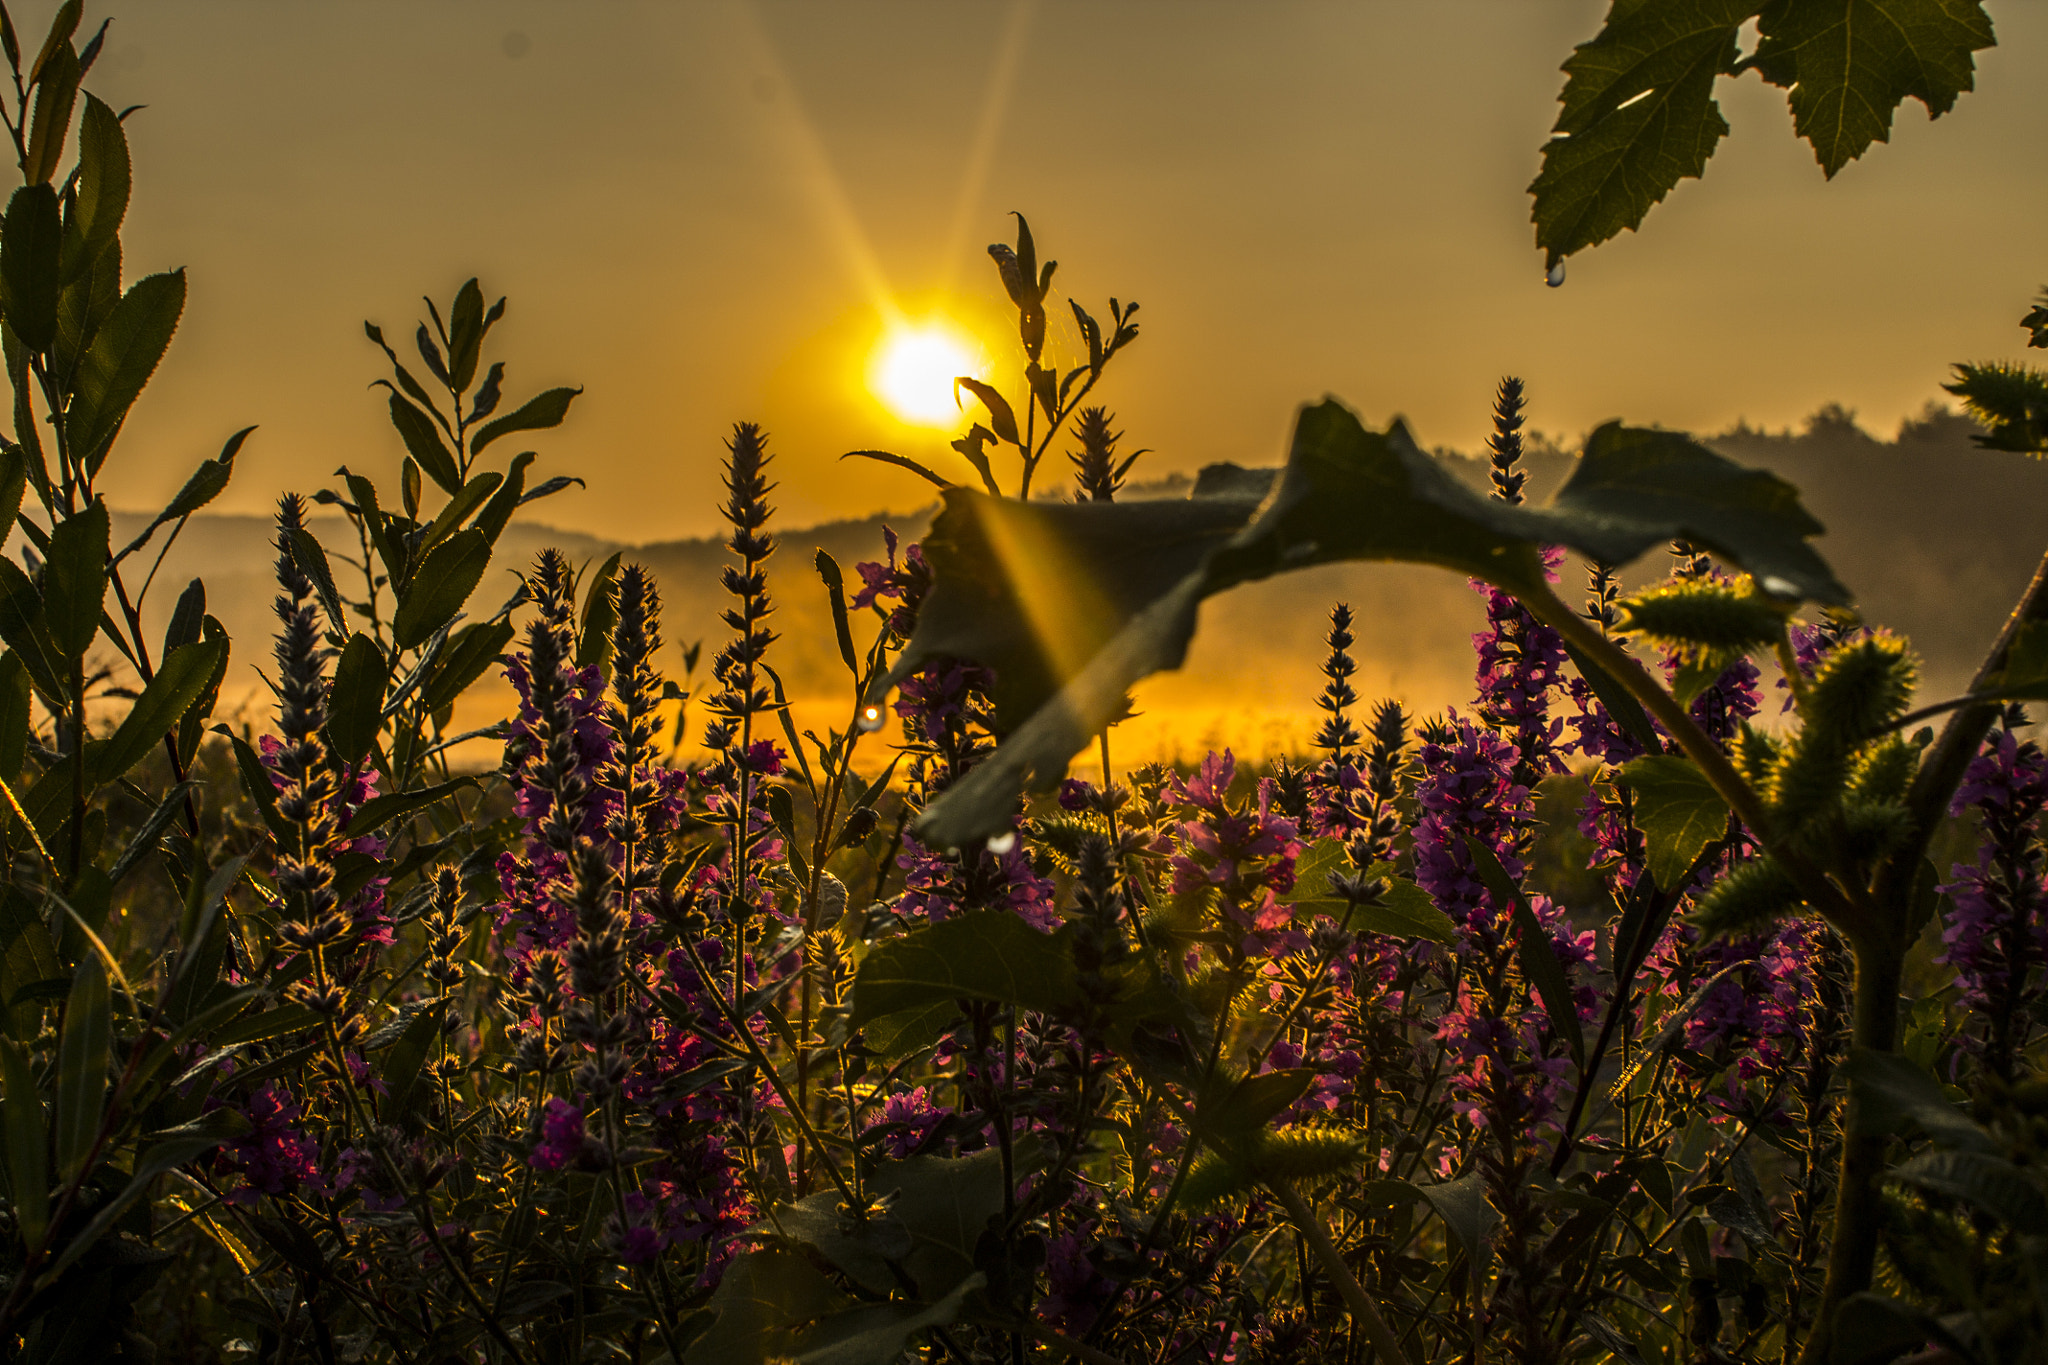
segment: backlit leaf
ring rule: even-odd
[[[60,1040],[56,1090],[54,1148],[58,1179],[68,1181],[81,1173],[98,1132],[104,1105],[111,1038],[111,997],[106,972],[97,956],[88,952],[81,958],[73,976]]]
[[[1973,89],[1974,52],[1994,45],[1992,22],[1977,0],[1779,0],[1761,10],[1756,65],[1767,80],[1788,90],[1796,132],[1813,146],[1817,160],[1829,178],[1875,142],[1887,142],[1895,110],[1908,96],[1921,100],[1932,119],[1951,110],[1960,93]]]
[[[966,913],[875,945],[863,960],[854,986],[852,1023],[855,1028],[897,1012],[970,998],[996,1001],[1048,1013],[1072,1002],[1076,993],[1074,965],[1063,941],[1037,932],[1013,914],[1001,912]]]
[[[223,637],[179,646],[169,653],[111,737],[88,754],[93,771],[99,782],[115,781],[144,758],[177,724],[189,708],[199,699],[222,665],[230,645]]]
[[[60,278],[61,218],[56,192],[44,184],[30,184],[14,191],[0,226],[0,307],[10,328],[30,351],[46,351],[55,339]]]
[[[558,426],[565,418],[572,401],[583,391],[579,388],[562,387],[544,391],[512,412],[487,423],[471,438],[470,449],[472,455],[480,453],[489,445],[505,435],[520,431],[546,429]]]
[[[384,688],[388,671],[381,648],[373,638],[358,632],[350,637],[336,664],[328,701],[327,735],[336,759],[347,765],[359,764],[373,746],[380,730]]]
[[[456,615],[479,583],[490,558],[491,545],[481,532],[472,528],[455,533],[433,549],[417,569],[392,623],[394,639],[399,648],[418,648]]]
[[[1675,755],[1653,754],[1636,759],[1624,767],[1615,779],[1634,793],[1634,822],[1645,838],[1648,868],[1659,889],[1674,893],[1682,890],[1689,873],[1706,845],[1726,835],[1729,809],[1700,769],[1689,760]]]
[[[111,441],[164,355],[182,313],[187,288],[183,270],[144,277],[122,295],[106,322],[97,331],[81,365],[67,423],[71,453],[96,472]]]

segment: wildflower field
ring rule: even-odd
[[[589,564],[544,551],[503,601],[486,575],[507,526],[580,481],[518,446],[572,420],[579,389],[523,390],[493,340],[507,306],[470,279],[406,335],[366,329],[391,446],[275,504],[275,638],[229,640],[201,581],[158,581],[170,545],[235,475],[241,430],[129,541],[113,534],[125,418],[166,354],[185,302],[181,272],[124,280],[120,234],[133,180],[123,116],[83,87],[102,46],[72,2],[32,47],[0,9],[20,184],[0,217],[0,339],[14,403],[0,447],[0,821],[0,1361],[507,1362],[1203,1365],[1230,1363],[2048,1361],[2048,900],[2040,826],[2048,769],[2026,708],[2048,700],[2048,560],[1958,696],[1920,695],[1911,642],[1859,614],[1794,486],[1657,426],[1599,426],[1546,503],[1525,498],[1528,392],[1500,381],[1484,489],[1331,398],[1302,407],[1281,468],[1211,466],[1177,499],[1119,498],[1142,453],[1104,403],[1141,309],[1068,297],[1021,214],[988,251],[1017,328],[1014,383],[962,378],[961,482],[897,452],[854,451],[882,476],[936,485],[939,514],[844,564],[779,532],[772,436],[738,420],[724,448],[723,635],[689,650],[663,635],[662,586],[628,554]],[[1762,13],[1752,68],[1791,91],[1796,125],[1830,173],[1884,135],[1820,107],[1954,103],[1991,29],[1964,0],[1857,0],[1898,20],[1915,76],[1825,57],[1831,1],[1622,3],[1569,61],[1561,117],[1533,193],[1549,267],[1634,225],[1713,149],[1713,80],[1737,70],[1737,30]],[[1243,584],[1354,560],[1426,565],[1468,581],[1483,609],[1466,701],[1435,715],[1359,691],[1353,609],[1295,596],[1328,630],[1311,743],[1271,759],[1225,742],[1180,764],[1130,761],[1131,688],[1183,662],[1206,601]],[[2048,453],[2048,376],[2018,363],[1953,370],[1987,459]],[[268,691],[259,725],[220,704],[231,661],[257,660]],[[784,672],[844,669],[835,701],[792,703]],[[830,631],[784,634],[778,602],[824,602]],[[2048,299],[2022,319],[2028,346],[2048,348]],[[463,700],[509,684],[501,717]],[[1071,314],[1074,355],[1046,341]]]

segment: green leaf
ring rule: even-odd
[[[1465,1254],[1475,1283],[1483,1279],[1491,1258],[1490,1235],[1500,1216],[1487,1200],[1481,1173],[1474,1170],[1456,1180],[1412,1187],[1440,1216]]]
[[[2048,621],[2030,621],[2021,625],[2014,637],[2002,666],[1977,693],[1982,696],[2006,700],[2048,700]]]
[[[323,548],[310,531],[298,527],[289,533],[294,562],[312,581],[323,608],[329,619],[331,629],[337,634],[346,634],[348,629],[330,565]]]
[[[1841,1069],[1848,1080],[1856,1107],[1853,1124],[1859,1134],[1890,1134],[1914,1126],[1944,1148],[1998,1155],[1996,1142],[1951,1101],[1934,1077],[1900,1054],[1855,1047]]]
[[[857,679],[860,672],[858,656],[851,634],[842,572],[837,562],[822,547],[817,550],[815,564],[827,591],[829,605],[832,613],[836,638],[843,661]]]
[[[450,705],[479,678],[495,664],[515,637],[515,628],[507,621],[476,622],[455,632],[442,652],[424,694],[424,708],[431,715]]]
[[[111,998],[106,971],[95,954],[87,953],[76,967],[65,1011],[56,1079],[54,1150],[58,1180],[71,1181],[83,1173],[101,1122],[107,1085],[107,1072],[111,1041]]]
[[[1578,46],[1562,68],[1569,77],[1560,98],[1560,112],[1544,150],[1542,170],[1530,186],[1537,243],[1551,263],[1635,227],[1681,178],[1699,177],[1728,126],[1711,94],[1717,78],[1735,69],[1738,29],[1761,8],[1762,0],[1615,0],[1604,28],[1593,39]]]
[[[710,1327],[684,1352],[683,1365],[756,1365],[789,1359],[796,1327],[823,1318],[845,1304],[844,1297],[800,1255],[774,1248],[741,1256],[728,1267],[706,1308],[714,1315]]]
[[[475,521],[475,527],[494,545],[523,499],[525,488],[525,471],[535,460],[534,452],[521,452],[513,460],[507,470],[503,482]]]
[[[450,313],[448,368],[450,387],[459,393],[467,390],[475,375],[484,331],[484,306],[478,279],[472,278],[459,289]]]
[[[447,494],[454,495],[462,489],[463,483],[455,457],[449,450],[431,417],[399,393],[393,391],[389,400],[390,419],[414,460]]]
[[[0,637],[26,670],[35,687],[55,710],[64,709],[66,689],[59,670],[57,651],[44,624],[41,597],[25,573],[11,558],[0,557]]]
[[[380,1106],[380,1115],[385,1122],[391,1122],[406,1114],[413,1104],[428,1054],[440,1037],[444,1001],[437,1000],[418,1011],[407,1023],[397,1042],[390,1047],[380,1067],[380,1077],[387,1088],[387,1094]]]
[[[1696,764],[1678,755],[1650,754],[1628,763],[1614,779],[1635,793],[1634,822],[1645,838],[1648,868],[1659,889],[1673,893],[1681,891],[1692,868],[1709,843],[1726,836],[1729,807]]]
[[[20,447],[0,442],[0,539],[8,536],[16,524],[26,487],[28,471],[27,455]]]
[[[1963,399],[1966,413],[1987,430],[1972,437],[1976,444],[1984,448],[2040,455],[2048,454],[2048,375],[2026,365],[1999,363],[1954,365],[1955,380],[1941,387]]]
[[[55,340],[61,279],[60,266],[62,219],[56,192],[47,184],[31,183],[14,191],[0,226],[0,309],[11,329],[29,351],[46,352]]]
[[[95,335],[80,367],[75,394],[65,421],[71,454],[96,473],[111,442],[166,351],[181,316],[187,290],[183,269],[146,277],[127,290]]]
[[[1436,904],[1431,896],[1414,882],[1404,878],[1390,877],[1379,905],[1361,905],[1351,923],[1360,931],[1405,938],[1420,938],[1448,946],[1455,945],[1458,928]]]
[[[23,169],[24,178],[33,185],[46,185],[56,173],[69,130],[83,68],[67,34],[63,40],[46,46],[37,66],[36,99]]]
[[[256,428],[250,425],[233,434],[226,443],[220,456],[201,463],[167,506],[123,549],[118,559],[137,552],[161,526],[188,516],[212,502],[227,485],[232,475],[233,461],[247,438]]]
[[[900,1260],[922,1297],[932,1301],[951,1293],[976,1270],[976,1245],[993,1220],[999,1219],[1005,1206],[1001,1152],[993,1146],[963,1158],[917,1157],[884,1165],[868,1179],[869,1197],[890,1199],[889,1210],[908,1235],[910,1249]],[[1042,1143],[1026,1134],[1013,1145],[1012,1166],[1020,1181],[1040,1165]]]
[[[229,644],[224,637],[178,646],[166,656],[153,679],[145,687],[113,735],[89,755],[96,780],[105,783],[120,778],[145,757],[179,722],[212,682],[226,660]]]
[[[0,655],[0,780],[13,785],[20,776],[31,731],[30,680],[19,657],[10,652]],[[7,812],[0,811],[0,825],[4,825]]]
[[[1796,132],[1813,146],[1816,159],[1829,179],[1874,142],[1888,142],[1894,110],[1909,96],[1923,102],[1931,120],[1951,110],[1960,93],[1973,89],[1974,52],[1995,45],[1991,20],[1977,0],[1780,0],[1761,9],[1755,65],[1767,81],[1787,89]]]
[[[209,614],[202,618],[201,627],[202,641],[219,644],[220,650],[215,667],[193,703],[187,708],[177,728],[177,746],[180,763],[189,771],[196,756],[205,725],[218,701],[220,688],[225,680],[230,658],[230,641],[226,631],[217,618]]]
[[[1974,1151],[1927,1151],[1888,1173],[1891,1179],[1967,1202],[2026,1237],[2048,1235],[2048,1202],[2039,1186],[2021,1169],[2002,1157]]]
[[[964,914],[872,946],[860,967],[854,984],[852,1025],[857,1028],[896,1012],[947,1003],[964,998],[992,1000],[1039,1012],[1054,1012],[1075,1001],[1077,989],[1072,958],[1064,941],[1037,932],[1011,913],[994,911]]]
[[[210,1040],[212,1046],[218,1048],[298,1034],[320,1027],[321,1017],[303,1005],[287,1004],[263,1010],[224,1026]]]
[[[609,557],[589,579],[584,596],[580,630],[575,657],[575,665],[579,670],[596,664],[609,679],[613,631],[618,618],[615,591],[619,577],[622,555],[621,551]]]
[[[953,488],[923,545],[937,577],[912,639],[878,693],[938,658],[968,659],[993,669],[997,730],[1007,736],[994,755],[939,797],[918,820],[919,837],[936,846],[963,846],[1004,827],[1020,789],[1055,784],[1069,759],[1119,714],[1133,682],[1182,663],[1202,599],[1245,582],[1323,563],[1377,559],[1436,564],[1527,596],[1548,594],[1536,547],[1558,543],[1617,567],[1674,538],[1686,538],[1751,571],[1771,595],[1841,603],[1848,595],[1805,540],[1820,530],[1791,487],[1767,473],[1738,466],[1679,434],[1605,426],[1594,432],[1576,469],[1548,508],[1530,508],[1485,498],[1420,451],[1398,421],[1384,433],[1370,432],[1333,400],[1302,412],[1288,466],[1263,503],[1233,479],[1222,496],[1122,504],[1028,505]]]
[[[52,643],[61,659],[72,665],[82,658],[99,632],[108,577],[109,537],[109,514],[103,501],[96,499],[85,511],[58,523],[49,536],[49,554],[43,577],[44,621]]]
[[[1595,662],[1567,643],[1564,647],[1573,665],[1613,720],[1640,745],[1653,752],[1662,748],[1662,738],[1640,702],[1623,684]]]
[[[1315,1079],[1315,1072],[1305,1067],[1270,1071],[1245,1077],[1202,1097],[1197,1105],[1194,1122],[1195,1132],[1205,1140],[1232,1150],[1245,1143],[1302,1096]]]
[[[122,1190],[96,1209],[93,1220],[67,1244],[44,1275],[54,1280],[98,1242],[131,1205],[146,1196],[156,1179],[191,1162],[248,1129],[248,1121],[232,1109],[220,1109],[182,1126],[154,1133],[134,1166],[133,1174]]]
[[[344,837],[351,840],[364,837],[394,819],[409,815],[428,807],[460,790],[477,787],[476,778],[460,777],[444,783],[411,791],[385,794],[373,798],[358,809],[343,831]]]
[[[946,1297],[930,1305],[904,1301],[860,1305],[826,1318],[802,1330],[795,1339],[794,1358],[800,1365],[896,1365],[904,1359],[912,1335],[926,1328],[951,1324],[959,1318],[967,1297],[986,1286],[986,1277],[978,1272],[965,1278]]]
[[[495,472],[486,472],[471,479],[448,503],[429,525],[421,538],[421,549],[433,546],[457,529],[474,513],[503,481],[503,477]]]
[[[130,154],[118,114],[95,96],[88,92],[78,137],[79,173],[75,219],[86,241],[98,248],[115,239],[124,216],[131,193],[132,169]]]
[[[32,1247],[40,1244],[49,1221],[49,1175],[46,1162],[44,1108],[28,1055],[12,1041],[0,1039],[0,1073],[5,1082],[4,1120],[13,1208],[23,1242]]]
[[[473,528],[455,533],[429,553],[417,569],[394,617],[393,636],[398,648],[418,648],[457,614],[479,583],[490,558],[491,545],[481,532]]]
[[[389,672],[380,646],[369,636],[359,633],[350,637],[337,662],[328,697],[327,736],[335,757],[346,766],[358,765],[373,747],[380,731],[385,683]]]
[[[478,454],[502,436],[520,431],[547,429],[558,426],[565,418],[572,400],[583,391],[579,388],[562,387],[544,391],[511,413],[490,421],[477,431],[470,441],[471,455]]]
[[[56,945],[38,910],[38,906],[22,891],[12,888],[0,891],[0,1028],[16,1037],[33,1040],[40,1014],[39,1006],[15,1002],[24,990],[43,982],[58,981],[68,993],[68,975],[58,955]]]

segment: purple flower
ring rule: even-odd
[[[529,1155],[529,1164],[537,1170],[556,1171],[576,1161],[586,1146],[585,1113],[583,1109],[558,1098],[550,1098],[544,1107],[540,1125],[541,1133],[540,1141]]]
[[[1423,813],[1414,830],[1413,851],[1415,878],[1447,915],[1467,929],[1491,933],[1508,908],[1494,905],[1480,878],[1465,839],[1469,834],[1493,850],[1511,879],[1518,881],[1526,870],[1517,849],[1519,833],[1530,818],[1528,789],[1514,779],[1521,753],[1511,742],[1452,713],[1450,742],[1427,741],[1420,750],[1424,775],[1415,792]]]
[[[227,1197],[234,1203],[254,1205],[259,1195],[281,1196],[305,1187],[323,1194],[328,1186],[318,1167],[319,1144],[297,1126],[304,1110],[290,1092],[275,1082],[267,1082],[250,1097],[241,1110],[251,1129],[220,1149],[222,1159],[230,1169],[241,1172],[245,1183]]]
[[[2008,1020],[2028,987],[2031,971],[2048,958],[2048,892],[2043,888],[2042,855],[2032,830],[2048,796],[2048,762],[2034,743],[2021,743],[2012,729],[2001,730],[1971,763],[1952,803],[1953,814],[1978,813],[1985,834],[1975,862],[1953,864],[1950,883],[1940,888],[1954,904],[1943,933],[1945,948],[1940,960],[1955,968],[1968,1006],[1991,1012],[1994,1022]]]
[[[1296,823],[1274,810],[1275,783],[1262,778],[1250,803],[1233,804],[1227,795],[1235,776],[1235,757],[1227,748],[1222,754],[1208,753],[1194,776],[1169,778],[1163,795],[1183,808],[1184,817],[1175,827],[1178,847],[1170,860],[1176,893],[1216,888],[1222,915],[1243,935],[1240,951],[1275,956],[1298,952],[1308,940],[1292,924],[1292,908],[1277,901],[1277,895],[1294,889],[1296,861],[1301,850]]]

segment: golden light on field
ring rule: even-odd
[[[873,357],[869,380],[872,391],[902,423],[921,426],[954,426],[962,413],[955,397],[954,382],[957,377],[980,377],[983,368],[966,336],[945,322],[895,325],[884,335]]]

